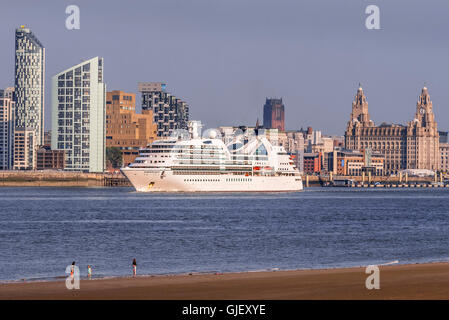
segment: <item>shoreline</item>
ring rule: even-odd
[[[364,265],[331,266],[322,266],[305,268],[287,269],[276,267],[264,269],[225,271],[214,270],[194,271],[187,271],[146,274],[139,274],[136,276],[140,278],[151,277],[182,276],[203,275],[217,275],[238,274],[253,273],[276,272],[312,271],[329,270],[341,270],[359,268],[366,268],[368,264]],[[68,275],[66,274],[62,274],[60,275],[13,279],[8,279],[0,280],[0,286],[4,284],[25,283],[50,282],[65,281]],[[401,262],[397,260],[389,262],[376,264],[378,267],[390,265],[397,266],[422,265],[428,265],[449,263],[449,259],[439,260],[416,262]],[[93,275],[91,280],[114,279],[126,279],[132,277],[131,273],[127,274],[117,274]],[[84,273],[80,276],[80,280],[89,280]]]
[[[0,172],[0,187],[90,187],[94,186],[99,187],[132,187],[129,181],[122,173],[114,174],[106,172],[102,173],[93,173],[75,172],[60,170],[40,170],[28,171],[9,170]],[[362,184],[359,188],[379,187],[373,183],[382,184],[384,188],[423,187],[428,184],[432,187],[449,187],[447,183],[443,186],[432,185],[434,178],[430,177],[410,177],[404,180],[399,177],[378,176],[374,176],[371,180],[367,181],[360,176],[342,176],[334,178],[354,180],[355,184]],[[334,180],[313,175],[303,174],[302,179],[305,187],[322,187]],[[339,187],[349,187],[347,185]]]
[[[115,276],[80,280],[80,290],[67,290],[65,286],[65,278],[49,281],[14,282],[0,283],[0,299],[37,299],[42,300],[65,299],[113,300],[118,299],[136,299],[177,300],[195,299],[199,300],[246,299],[274,300],[281,299],[427,299],[449,299],[449,262],[433,262],[427,263],[380,265],[380,290],[368,290],[365,286],[366,278],[370,275],[365,273],[365,266],[338,268],[265,271],[251,271],[224,273],[192,273],[157,275]]]

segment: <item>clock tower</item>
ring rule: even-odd
[[[418,98],[414,120],[408,123],[407,130],[407,168],[418,169],[438,170],[440,161],[439,146],[439,134],[437,129],[437,125],[433,111],[433,107],[427,87],[425,85],[422,89],[421,94]]]
[[[430,95],[429,95],[427,87],[424,86],[422,90],[421,95],[419,96],[416,108],[415,119],[417,119],[421,124],[421,126],[425,127],[429,127],[433,125],[437,126],[436,125],[433,112],[432,102],[430,99]]]

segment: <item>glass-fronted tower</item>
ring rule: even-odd
[[[105,168],[105,109],[106,87],[103,81],[103,58],[95,57],[59,73],[52,78],[52,149],[65,150],[65,170],[88,172],[103,172]]]
[[[41,43],[33,33],[26,26],[22,26],[16,29],[15,38],[15,91],[14,95],[15,105],[15,127],[20,131],[32,131],[34,136],[34,142],[30,145],[33,150],[25,150],[25,154],[30,155],[31,159],[27,159],[22,165],[14,164],[16,169],[31,169],[35,168],[35,161],[34,156],[36,147],[42,144],[44,129],[44,100],[45,78],[45,49]]]

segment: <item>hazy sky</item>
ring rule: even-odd
[[[101,1],[24,0],[4,2],[0,11],[0,36],[2,43],[0,54],[0,87],[14,85],[14,32],[16,27],[26,24],[46,47],[46,130],[51,128],[51,76],[86,59],[96,56],[105,57],[105,80],[108,90],[120,89],[137,93],[137,81],[162,81],[167,83],[167,90],[188,102],[191,112],[191,119],[202,120],[207,128],[223,125],[255,124],[257,117],[262,118],[263,106],[266,97],[283,97],[286,109],[286,129],[311,126],[328,134],[343,134],[351,111],[351,104],[360,81],[367,95],[371,117],[377,124],[385,122],[405,123],[413,119],[417,98],[424,83],[428,86],[440,130],[449,130],[449,41],[449,1],[380,0],[193,0]],[[65,26],[65,7],[72,4],[78,5],[81,13],[81,30],[67,30]],[[365,25],[365,8],[371,4],[379,5],[381,30],[366,30]]]

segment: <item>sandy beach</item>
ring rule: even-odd
[[[67,290],[64,281],[7,283],[0,284],[0,299],[154,299],[158,300],[207,299],[314,299],[449,299],[449,263],[433,263],[429,264],[380,266],[380,290],[368,290],[365,286],[365,281],[368,276],[362,267],[354,268],[282,271],[233,273],[225,274],[205,274],[129,277],[89,280],[81,280],[80,290]]]

